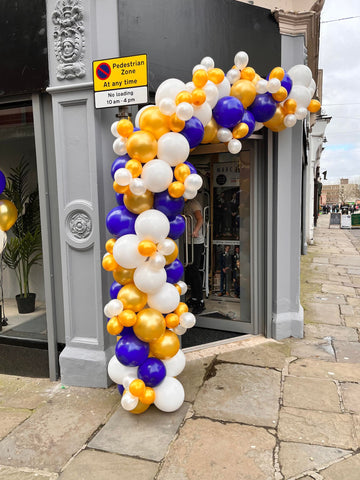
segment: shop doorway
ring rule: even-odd
[[[259,204],[260,198],[256,195],[260,190],[258,183],[262,181],[259,172],[259,149],[256,141],[245,141],[241,152],[237,155],[229,154],[223,145],[209,145],[198,147],[189,159],[203,179],[203,185],[196,198],[202,208],[204,245],[200,268],[205,309],[201,313],[196,313],[197,323],[195,328],[186,333],[182,342],[183,347],[236,337],[246,334],[258,333],[264,330],[259,320],[259,308],[261,283],[258,273],[254,271],[254,265],[259,263],[259,235],[259,225],[261,214]],[[194,219],[185,210],[186,232],[182,239],[180,250],[186,273],[190,268],[194,259],[194,240],[189,233],[193,230]],[[185,300],[191,304],[192,293],[190,288]],[[187,284],[192,283],[186,278]]]

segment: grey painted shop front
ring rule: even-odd
[[[192,67],[207,55],[214,58],[217,66],[227,71],[232,66],[235,53],[243,49],[249,54],[250,64],[263,76],[278,64],[287,69],[304,61],[304,36],[281,36],[277,24],[269,10],[229,0],[102,0],[64,1],[46,0],[48,79],[45,84],[26,92],[10,91],[1,97],[1,109],[15,108],[25,101],[32,108],[34,152],[40,194],[43,247],[43,278],[36,282],[45,302],[50,373],[52,380],[60,375],[63,383],[71,385],[105,387],[109,384],[106,365],[113,354],[114,339],[107,333],[103,307],[108,300],[112,276],[101,268],[101,262],[108,236],[105,225],[106,214],[115,206],[110,170],[114,158],[110,126],[116,120],[117,108],[95,110],[92,77],[92,61],[144,53],[148,55],[150,100],[162,80],[173,77],[190,81]],[[231,156],[223,145],[202,145],[193,151],[190,160],[206,180],[203,190],[204,214],[208,224],[208,282],[203,285],[209,307],[197,320],[199,327],[240,333],[261,334],[279,339],[291,336],[302,337],[303,313],[300,301],[300,256],[303,129],[299,121],[296,126],[277,135],[262,129],[245,142],[240,154]],[[233,253],[239,248],[242,280],[238,297],[235,289],[230,298],[215,298],[219,290],[219,266],[216,259],[227,243]],[[241,203],[239,225],[219,218],[219,197],[230,201],[238,192]],[[232,188],[218,178],[223,174],[233,176]],[[128,112],[134,118],[139,107],[132,107]],[[67,46],[64,41],[67,36],[73,39]]]

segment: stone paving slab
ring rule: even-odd
[[[324,293],[328,293],[341,294],[346,295],[355,296],[356,294],[355,288],[349,286],[345,286],[338,283],[333,283],[335,284],[326,283],[328,284],[322,284],[322,292]]]
[[[126,457],[115,454],[90,450],[84,450],[74,458],[59,477],[60,480],[137,480],[153,480],[158,469],[158,464],[150,461]]]
[[[344,317],[345,325],[348,327],[360,329],[360,315],[354,315],[352,316],[346,316]]]
[[[185,417],[189,407],[189,403],[184,403],[177,412],[169,413],[165,413],[152,406],[143,414],[139,415],[135,415],[120,408],[114,414],[106,424],[89,443],[89,447],[96,449],[119,454],[141,458],[158,462],[163,459],[167,451],[169,445],[172,441]]]
[[[311,322],[339,325],[341,324],[341,319],[340,315],[339,306],[334,304],[326,304],[322,305],[318,303],[307,303],[304,307],[305,319],[311,319]]]
[[[326,304],[334,304],[339,305],[348,303],[347,302],[347,301],[344,296],[345,295],[328,294],[322,293],[309,293],[306,295],[308,303],[309,302],[317,302],[325,305]]]
[[[336,265],[343,266],[356,267],[360,267],[360,256],[358,255],[332,255],[329,259],[330,263]]]
[[[262,428],[235,424],[225,424],[205,419],[189,419],[181,429],[178,437],[172,445],[157,480],[222,480],[226,479],[247,480],[269,480],[274,478],[273,453],[275,446],[275,437]]]
[[[335,360],[335,353],[331,344],[331,338],[323,339],[316,339],[312,340],[304,339],[291,339],[286,341],[284,341],[290,345],[291,356],[301,358],[314,358],[319,359],[330,362]]]
[[[337,359],[339,362],[350,363],[360,363],[360,343],[356,342],[347,342],[339,341],[335,340],[333,343],[336,354]]]
[[[0,467],[0,480],[55,480],[59,478],[58,474],[54,473],[49,473],[37,471],[32,471],[29,469],[23,470],[15,469],[11,467]]]
[[[60,382],[52,382],[48,379],[41,378],[15,377],[9,376],[11,377],[7,380],[3,378],[0,381],[0,390],[3,388],[7,393],[5,399],[0,395],[0,405],[15,407],[17,408],[34,409],[40,405],[46,403],[61,387]],[[11,387],[15,387],[13,391]]]
[[[336,448],[319,446],[317,445],[308,445],[300,443],[296,443],[280,442],[279,461],[281,468],[281,473],[285,476],[285,480],[290,478],[312,470],[317,470],[325,467],[337,460],[347,455],[351,454],[351,450],[347,450]]]
[[[345,411],[353,413],[360,414],[360,384],[350,383],[341,383],[340,387],[342,394],[344,405]]]
[[[7,435],[16,427],[29,417],[31,414],[31,410],[8,408],[0,407],[0,439],[4,438]]]
[[[6,437],[0,441],[0,465],[35,468],[53,472],[59,471],[62,466],[80,449],[101,423],[105,422],[110,412],[119,401],[118,392],[113,388],[107,390],[101,389],[90,389],[71,387],[65,390],[61,390],[45,405],[37,409],[29,418],[16,428]]]
[[[321,360],[317,360],[305,358],[292,362],[289,366],[289,375],[333,379],[346,382],[360,382],[360,364],[322,362]]]
[[[333,465],[326,469],[320,472],[324,480],[359,480],[360,476],[360,455],[358,454]]]
[[[293,377],[288,376],[285,377],[283,393],[283,405],[286,406],[313,410],[317,410],[341,413],[339,397],[336,384],[330,380],[315,379],[311,378]]]
[[[354,315],[354,311],[352,306],[350,305],[340,305],[340,311],[342,315]]]
[[[216,374],[205,382],[199,392],[194,404],[194,411],[196,415],[227,421],[239,422],[253,425],[274,427],[277,423],[279,403],[281,374],[277,371],[269,369],[244,365],[230,364],[216,364]]]
[[[304,443],[355,450],[359,449],[359,442],[355,434],[355,426],[352,415],[344,413],[337,413],[307,410],[290,407],[283,407],[280,411],[278,434],[280,440],[299,443]]]
[[[343,326],[332,325],[318,324],[307,324],[304,326],[305,338],[320,338],[331,337],[338,340],[345,340],[349,342],[358,342],[358,335],[355,329]]]
[[[181,374],[177,378],[182,384],[184,388],[185,392],[185,401],[193,402],[199,389],[203,383],[206,370],[209,366],[215,357],[214,355],[202,359],[198,359],[190,361],[187,361],[185,368]]]
[[[255,346],[250,349],[243,349],[218,355],[217,357],[218,361],[230,362],[249,365],[273,368],[281,370],[285,366],[286,360],[290,355],[290,349],[286,344],[274,341],[269,341],[261,345]]]

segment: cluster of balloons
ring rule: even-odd
[[[181,350],[178,337],[195,325],[196,319],[179,297],[186,293],[187,285],[181,280],[184,270],[178,258],[177,240],[185,231],[185,222],[181,214],[185,201],[194,198],[202,185],[202,179],[188,159],[191,150],[200,144],[224,142],[232,154],[238,154],[242,147],[240,140],[248,137],[255,131],[265,126],[276,132],[292,126],[307,115],[307,111],[316,112],[320,107],[318,100],[311,100],[316,88],[310,69],[303,65],[298,65],[286,72],[280,67],[274,68],[264,80],[248,64],[247,52],[238,52],[233,60],[235,64],[226,74],[215,66],[212,58],[206,56],[193,70],[192,81],[186,83],[174,78],[164,81],[156,91],[155,104],[143,107],[135,117],[135,127],[130,120],[125,118],[112,124],[111,131],[114,136],[113,150],[118,156],[112,165],[111,172],[118,205],[109,212],[106,219],[107,229],[113,237],[107,242],[102,264],[105,270],[112,272],[114,280],[110,290],[111,299],[104,307],[108,332],[118,337],[114,356],[108,364],[109,377],[117,384],[122,397],[121,405],[131,413],[142,413],[153,403],[161,410],[168,412],[178,409],[184,401],[184,389],[176,377],[185,367],[185,356]]]
[[[0,201],[0,256],[7,243],[7,236],[5,232],[9,230],[13,226],[17,219],[18,213],[16,208],[14,204],[10,200],[4,199]],[[0,169],[0,196],[4,190],[6,185],[6,181],[4,173]]]

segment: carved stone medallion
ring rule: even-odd
[[[83,9],[79,0],[58,0],[56,8],[52,16],[52,20],[55,27],[54,32],[55,54],[59,64],[57,68],[57,80],[80,78],[85,77],[85,66],[83,62],[85,42],[84,34]]]
[[[76,239],[83,240],[87,238],[91,234],[92,228],[92,223],[91,219],[88,214],[83,211],[75,211],[68,216],[68,226],[70,234]]]

